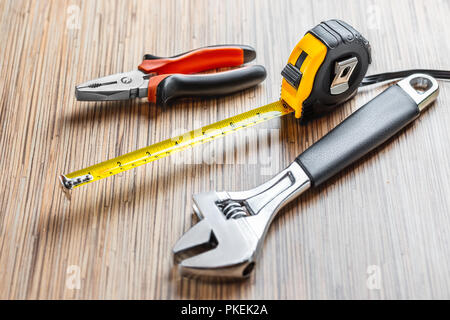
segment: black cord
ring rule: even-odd
[[[371,75],[364,77],[360,85],[361,87],[390,80],[394,80],[404,78],[415,73],[422,73],[427,74],[434,77],[438,79],[446,80],[450,80],[450,71],[443,70],[423,69],[412,69],[410,70],[406,70],[394,72],[390,72]]]

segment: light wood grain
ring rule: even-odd
[[[441,82],[439,101],[417,121],[385,146],[351,167],[318,190],[311,191],[288,205],[272,225],[254,275],[247,281],[236,283],[208,283],[180,278],[173,267],[171,252],[173,244],[191,225],[192,193],[210,190],[244,190],[256,186],[287,165],[303,150],[384,88],[379,87],[361,90],[357,97],[332,114],[303,127],[291,116],[259,126],[259,136],[246,142],[199,147],[200,153],[209,150],[232,158],[226,163],[202,161],[197,164],[176,164],[169,158],[75,190],[69,202],[58,189],[57,176],[159,141],[181,128],[191,129],[275,100],[279,97],[281,71],[292,48],[308,29],[325,19],[340,18],[351,24],[371,41],[374,59],[368,73],[383,72],[415,67],[449,69],[450,39],[447,34],[450,2],[446,1],[127,1],[14,1],[0,0],[0,148],[3,152],[0,163],[0,299],[137,299],[182,298],[341,299],[450,298],[450,107],[450,84]],[[255,89],[221,99],[184,101],[166,109],[141,101],[96,103],[76,102],[73,86],[89,79],[136,68],[144,53],[174,55],[197,47],[224,43],[239,43],[253,45],[259,53],[256,62],[267,67],[268,79]],[[82,277],[80,290],[66,287],[67,267],[79,265]],[[371,264],[380,267],[381,290],[368,290],[367,269]],[[72,4],[79,7],[79,29],[72,22],[74,12],[67,10]],[[265,155],[270,155],[273,166],[264,165]],[[249,146],[258,144],[256,154]],[[270,143],[263,143],[271,131]]]

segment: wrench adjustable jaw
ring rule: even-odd
[[[182,275],[194,277],[202,276],[209,277],[220,277],[231,278],[242,277],[242,274],[247,273],[246,269],[249,265],[251,269],[255,249],[257,245],[257,239],[252,229],[244,219],[227,219],[217,204],[224,200],[219,193],[213,192],[207,192],[194,195],[194,211],[201,220],[184,234],[178,241],[173,250],[175,261],[179,263],[179,269]]]
[[[265,183],[251,190],[240,192],[208,192],[194,195],[194,210],[200,221],[184,234],[175,245],[173,252],[181,274],[185,276],[234,279],[248,277],[253,269],[269,226],[278,211],[292,199],[306,190],[310,187],[310,181],[307,175],[295,161],[287,168]]]

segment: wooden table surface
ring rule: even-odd
[[[171,157],[74,190],[71,200],[66,199],[58,186],[57,174],[70,172],[153,143],[178,133],[225,118],[278,99],[282,71],[291,50],[306,31],[323,20],[337,18],[347,21],[371,41],[373,61],[368,74],[416,67],[449,69],[450,38],[447,33],[450,1],[218,1],[17,1],[0,0],[0,126],[1,170],[0,183],[0,299],[158,299],[162,298],[221,299],[343,299],[450,298],[450,84],[442,81],[439,100],[414,123],[384,146],[346,170],[317,190],[308,192],[288,205],[273,222],[253,275],[246,281],[234,283],[212,283],[180,278],[173,266],[171,250],[175,242],[192,224],[192,193],[213,190],[245,190],[262,183],[289,164],[299,153],[317,140],[363,104],[383,90],[383,86],[364,89],[352,100],[327,117],[302,126],[291,116],[277,119],[219,142],[198,147],[180,157]],[[120,102],[76,102],[73,86],[90,79],[136,68],[145,52],[167,57],[201,46],[226,43],[249,44],[257,49],[256,63],[267,67],[268,77],[262,85],[238,94],[217,99],[185,100],[165,109],[148,103],[145,99]]]

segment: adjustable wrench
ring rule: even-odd
[[[182,275],[189,276],[200,276],[224,278],[244,278],[249,276],[254,268],[257,257],[261,250],[265,236],[274,217],[284,205],[311,187],[316,187],[387,140],[417,118],[437,97],[439,90],[437,82],[433,77],[423,74],[414,74],[393,85],[351,115],[335,128],[297,157],[291,165],[267,182],[251,190],[240,192],[207,192],[194,195],[194,210],[200,221],[185,233],[174,246],[173,253]]]

